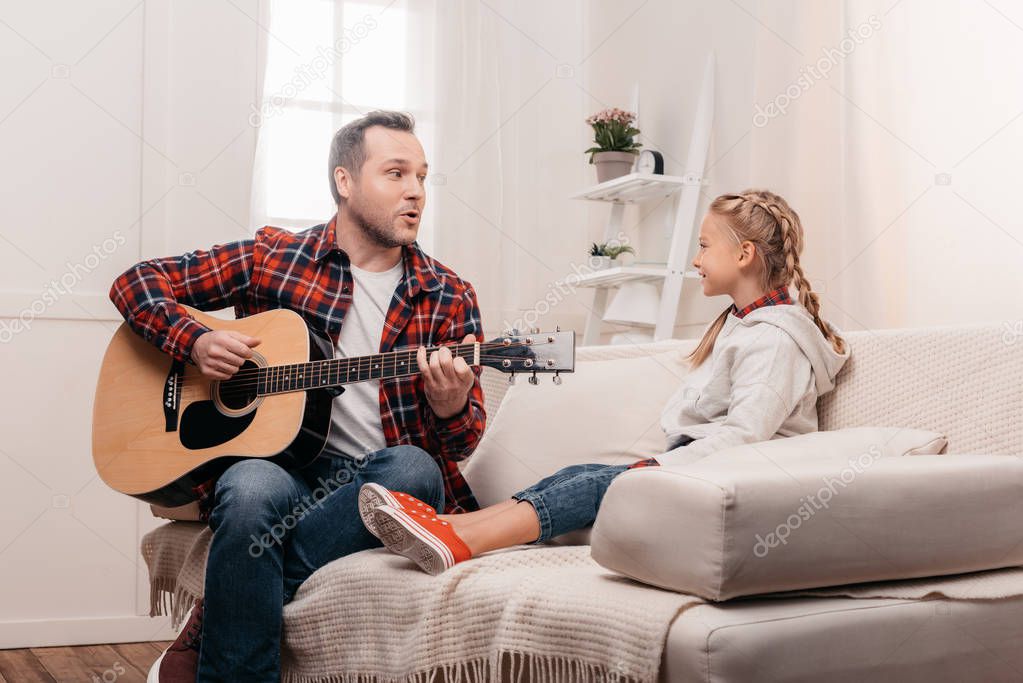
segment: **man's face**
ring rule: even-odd
[[[416,239],[425,203],[425,180],[428,167],[422,147],[414,134],[373,125],[364,131],[364,145],[366,159],[357,177],[335,171],[335,179],[342,197],[342,208],[354,222],[362,228],[367,237],[384,247],[395,247],[410,244]]]

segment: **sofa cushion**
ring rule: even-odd
[[[780,448],[786,442],[814,435],[731,448],[688,466],[637,469],[615,479],[604,498],[592,535],[592,557],[603,566],[650,584],[720,601],[740,596],[862,582],[943,575],[1022,565],[1023,544],[1019,543],[1023,515],[1023,458],[993,455],[925,455],[897,458],[881,443],[866,445],[858,454],[782,455]]]
[[[577,360],[575,373],[565,376],[559,387],[546,378],[536,386],[520,381],[508,390],[475,452],[463,470],[463,474],[480,504],[484,506],[497,503],[566,466],[584,463],[625,464],[665,452],[667,443],[658,421],[662,408],[688,371],[679,349],[666,352],[629,358],[593,361]]]
[[[193,502],[182,506],[172,507],[165,507],[157,505],[150,505],[151,511],[154,516],[160,518],[178,521],[200,521],[200,512],[198,502]]]
[[[859,426],[911,426],[939,431],[949,438],[949,453],[1023,454],[1023,381],[1023,344],[1006,322],[933,327],[849,331],[843,334],[850,347],[850,358],[838,375],[836,388],[818,399],[819,430],[831,430]]]
[[[933,598],[919,600],[831,598],[747,598],[720,604],[703,603],[680,614],[668,633],[659,682],[726,683],[820,681],[831,683],[961,683],[968,680],[989,683],[1019,683],[1023,676],[1023,597],[960,601]]]

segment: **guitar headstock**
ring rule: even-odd
[[[515,372],[531,373],[529,380],[531,384],[537,384],[536,373],[554,373],[554,384],[561,384],[559,372],[574,372],[575,354],[575,331],[561,331],[559,327],[553,332],[541,332],[536,327],[527,333],[523,333],[516,329],[508,331],[503,335],[481,345],[480,365],[490,367],[510,374],[509,382],[514,383]]]

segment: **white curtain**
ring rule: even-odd
[[[268,4],[268,61],[252,200],[252,225],[272,224],[299,229],[327,217],[333,211],[325,170],[330,135],[343,124],[372,108],[395,108],[414,112],[430,165],[426,211],[418,242],[430,253],[474,285],[480,301],[484,326],[489,336],[514,323],[548,297],[552,284],[572,272],[565,263],[581,259],[589,239],[581,208],[566,196],[591,181],[581,150],[586,147],[582,94],[570,78],[558,78],[558,65],[580,60],[580,1],[553,6],[537,1],[484,3],[474,0],[394,2],[348,2]],[[330,38],[316,27],[330,22],[351,37],[359,22],[373,25],[367,36],[354,40],[338,61],[343,64],[289,99],[287,87],[295,72],[314,63],[317,46]],[[564,327],[581,327],[582,311],[574,296],[552,318]],[[320,105],[301,101],[320,98]],[[561,76],[573,75],[562,66]]]
[[[573,79],[581,74],[575,65],[582,57],[582,2],[546,3],[535,0],[484,3],[477,0],[446,0],[437,7],[437,148],[430,166],[434,169],[430,197],[437,223],[436,256],[475,286],[481,302],[484,327],[490,335],[512,326],[524,328],[543,318],[542,326],[580,329],[590,294],[563,296],[557,285],[573,272],[568,264],[582,261],[589,241],[584,207],[567,196],[593,181],[585,160],[584,95]]]
[[[327,166],[329,148],[334,132],[346,123],[374,109],[398,109],[416,115],[418,135],[430,157],[433,141],[435,80],[433,62],[434,8],[432,0],[337,0],[328,3],[321,0],[264,0],[261,4],[261,52],[265,53],[263,87],[249,121],[259,130],[251,200],[251,222],[254,228],[267,224],[299,229],[327,220],[334,212]],[[429,249],[432,244],[432,223],[427,215],[420,232],[419,242]]]
[[[823,296],[826,316],[849,330],[999,320],[1014,315],[1005,306],[1023,290],[1021,213],[1011,209],[1023,144],[1023,90],[1013,86],[1023,77],[1023,12],[1010,3],[961,1],[936,3],[917,0],[831,0],[827,2],[760,2],[747,6],[763,27],[757,32],[755,105],[761,113],[773,102],[776,115],[763,114],[751,132],[751,178],[776,188],[799,210],[808,236],[804,261],[815,265],[807,275]],[[806,69],[819,64],[835,63],[826,77]]]

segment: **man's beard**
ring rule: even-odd
[[[375,212],[366,212],[353,201],[347,200],[347,213],[354,223],[359,226],[365,236],[374,243],[385,248],[401,247],[412,243],[416,237],[400,236],[398,229],[394,227],[393,217],[388,217],[383,211]]]

